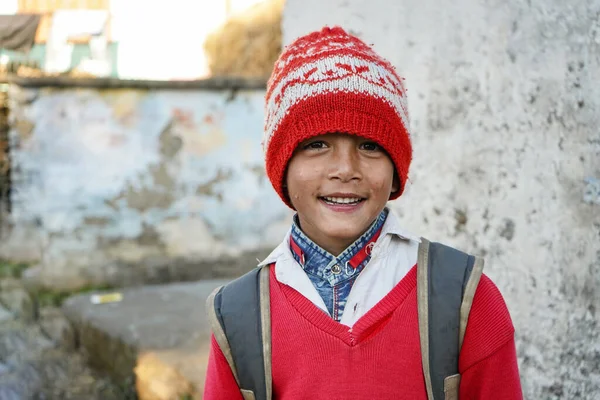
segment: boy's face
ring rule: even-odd
[[[312,240],[320,246],[334,255],[338,255],[366,231],[385,206],[392,192],[399,189],[399,183],[395,177],[393,163],[385,151],[374,142],[355,135],[334,133],[314,137],[300,144],[289,162],[286,178],[288,195],[292,204],[297,211],[302,230]]]

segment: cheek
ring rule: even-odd
[[[287,180],[288,185],[288,189],[292,192],[302,192],[302,188],[307,187],[305,186],[311,182],[309,178],[304,171],[297,171],[291,170]]]
[[[393,184],[393,169],[387,168],[382,168],[378,169],[372,168],[373,173],[370,175],[371,189],[382,197],[388,197],[391,191]]]
[[[286,179],[288,194],[294,206],[295,207],[310,198],[318,186],[318,174],[314,167],[299,165],[292,163],[290,163],[287,174]]]
[[[381,193],[382,197],[384,194],[385,196],[390,195],[386,192],[391,188],[391,184],[386,179],[382,179],[380,178],[375,182],[373,184],[373,189],[379,193]]]
[[[319,179],[320,174],[319,169],[312,165],[307,165],[307,163],[302,163],[299,162],[295,163],[290,163],[287,174],[287,183],[289,188],[299,191],[305,191],[305,190],[315,186]]]

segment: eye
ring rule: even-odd
[[[325,143],[325,142],[317,140],[318,141],[313,141],[306,144],[305,144],[303,148],[308,150],[313,149],[323,149],[327,147]]]
[[[365,150],[371,152],[381,151],[381,146],[374,142],[363,142],[365,143],[361,143],[359,147],[361,150]]]

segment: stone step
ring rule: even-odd
[[[42,328],[36,324],[13,318],[0,321],[0,400],[20,399],[103,400],[125,400],[134,396],[127,397],[121,388],[111,383],[107,377],[98,375],[87,366],[83,357],[79,354],[66,350],[45,335]]]
[[[225,284],[225,279],[196,282],[129,288],[119,292],[123,298],[117,302],[96,305],[92,301],[93,294],[76,295],[66,300],[62,306],[63,311],[74,327],[80,346],[88,355],[93,366],[107,371],[120,383],[126,385],[135,382],[139,400],[178,400],[184,398],[201,399],[208,355],[210,331],[205,315],[205,300],[216,287]]]

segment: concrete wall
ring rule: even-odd
[[[217,90],[68,89],[28,89],[13,85],[11,89],[11,155],[13,164],[12,229],[2,240],[0,255],[20,258],[27,257],[41,260],[40,268],[34,270],[40,282],[57,287],[79,286],[92,282],[110,282],[120,284],[188,279],[235,273],[256,266],[256,258],[279,242],[287,226],[288,211],[273,191],[264,173],[261,142],[264,90]]]
[[[341,24],[366,40],[393,62],[407,79],[415,152],[407,193],[393,205],[401,214],[407,228],[436,240],[440,240],[486,256],[486,271],[497,283],[508,303],[516,327],[519,357],[526,399],[597,399],[600,395],[600,226],[600,36],[600,0],[566,2],[561,0],[499,1],[458,0],[450,2],[438,0],[288,0],[284,13],[284,43],[325,24]]]

